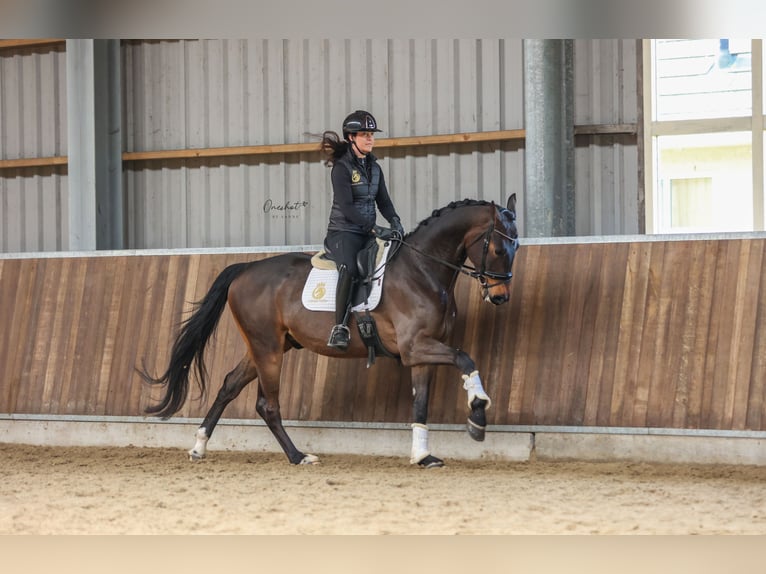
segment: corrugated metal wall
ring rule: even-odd
[[[313,142],[326,129],[340,130],[342,119],[353,109],[365,108],[374,113],[387,138],[517,128],[522,127],[521,41],[487,40],[316,40],[222,41],[138,42],[125,45],[123,64],[127,151]],[[331,197],[329,173],[318,154],[306,153],[214,160],[135,162],[126,167],[126,189],[130,204],[129,246],[134,248],[318,244],[324,236]],[[436,208],[461,197],[486,198],[504,202],[509,194],[523,190],[522,152],[510,146],[483,144],[384,150],[378,152],[391,193],[406,226],[412,227]],[[268,206],[300,205],[294,210],[268,210]]]
[[[63,44],[38,47],[28,47],[0,53],[0,159],[11,159],[60,156],[67,154],[66,63]],[[58,251],[66,249],[67,189],[66,166],[0,170],[0,252],[12,252]]]
[[[638,149],[635,136],[617,135],[594,135],[576,141],[575,162],[576,224],[577,235],[628,235],[643,232],[639,227],[639,166]],[[575,40],[575,125],[612,124],[637,124],[640,97],[637,90],[639,53],[637,40]]]
[[[344,114],[358,107],[372,110],[384,130],[383,138],[524,128],[522,40],[516,39],[486,40],[230,40],[124,41],[122,49],[124,151],[137,151],[310,142],[325,129],[339,130]],[[323,238],[330,201],[329,172],[315,152],[215,159],[129,161],[124,163],[127,248],[154,248],[318,244]],[[523,201],[523,141],[379,149],[379,155],[390,190],[408,228],[453,199],[465,197],[504,200],[515,191]],[[0,159],[66,155],[66,56],[63,45],[0,51]],[[637,232],[637,153],[634,138],[615,136],[580,137],[576,154],[577,234],[627,234]],[[3,252],[67,250],[67,172],[65,167],[0,169],[0,248]],[[636,40],[578,40],[575,44],[576,124],[636,122]]]

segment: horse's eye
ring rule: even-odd
[[[495,250],[495,255],[499,256],[503,256],[507,254],[507,250],[503,247],[504,248],[496,249]]]

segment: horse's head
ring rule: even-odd
[[[512,267],[515,255],[519,247],[515,205],[517,197],[512,193],[505,208],[501,208],[492,203],[491,208],[492,212],[487,221],[476,227],[466,241],[467,256],[473,263],[475,271],[470,274],[481,282],[483,299],[497,305],[505,303],[510,299],[510,281],[512,277]]]

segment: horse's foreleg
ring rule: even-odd
[[[428,434],[427,419],[430,388],[435,368],[430,365],[420,365],[412,368],[413,401],[412,445],[410,462],[424,468],[432,468],[444,466],[444,461],[431,455],[428,445]]]
[[[261,416],[292,464],[314,464],[319,462],[319,458],[311,454],[305,454],[297,449],[283,427],[278,396],[281,371],[281,355],[276,361],[273,356],[267,365],[262,365],[259,358],[259,376],[258,397],[256,405],[257,412]]]
[[[485,437],[486,421],[486,409],[491,406],[491,400],[483,387],[478,371],[472,358],[465,352],[451,347],[439,341],[431,339],[420,342],[410,350],[409,357],[417,358],[418,364],[427,364],[431,365],[444,364],[452,364],[462,372],[463,386],[467,393],[467,401],[470,412],[467,422],[467,429],[469,434],[474,440],[483,441]],[[404,364],[407,364],[406,357],[402,357]]]
[[[239,395],[243,388],[253,380],[257,374],[256,368],[248,354],[240,362],[235,369],[227,374],[215,400],[197,431],[195,436],[196,440],[194,447],[188,451],[191,460],[199,460],[205,457],[208,440],[211,436],[227,405]]]
[[[483,388],[479,374],[477,370],[473,370],[469,375],[463,374],[463,387],[467,393],[467,397],[468,405],[471,410],[467,420],[467,430],[472,439],[478,441],[483,441],[485,437],[486,424],[486,411],[491,405],[491,400]]]

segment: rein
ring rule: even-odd
[[[482,258],[481,269],[479,270],[472,266],[465,264],[457,265],[423,251],[401,238],[393,237],[392,240],[400,244],[399,248],[403,245],[425,257],[466,275],[478,280],[484,291],[497,284],[510,282],[513,276],[511,272],[505,273],[499,273],[486,270],[486,258],[491,240],[492,233],[496,233],[502,237],[511,241],[517,250],[519,244],[518,239],[513,238],[495,229],[494,220],[485,234],[476,238],[472,243],[466,246],[466,250],[483,238],[484,242]],[[490,285],[486,278],[496,280],[498,283]]]

